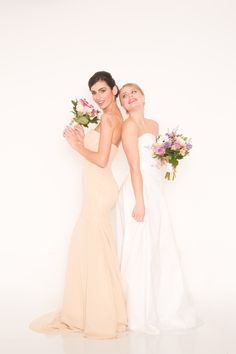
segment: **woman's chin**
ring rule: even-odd
[[[136,103],[136,101],[134,104],[128,105],[130,106],[126,108],[128,109],[126,109],[128,113],[134,112],[141,108],[141,105]]]
[[[110,103],[109,102],[105,102],[101,105],[99,105],[99,108],[104,111],[105,110],[110,106]]]

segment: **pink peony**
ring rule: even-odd
[[[181,146],[179,143],[175,142],[171,148],[173,150],[178,150],[182,147]]]
[[[163,146],[159,146],[155,149],[157,150],[155,151],[158,155],[163,156],[165,153],[165,148]]]

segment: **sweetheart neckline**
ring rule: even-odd
[[[138,140],[139,139],[146,135],[151,135],[156,138],[156,135],[152,133],[148,132],[144,133],[142,135],[138,136]],[[100,136],[100,132],[94,129],[91,131],[93,131],[99,134]],[[118,149],[119,148],[116,144],[112,143],[112,145],[116,147]]]
[[[156,138],[156,135],[152,133],[148,132],[144,133],[142,135],[138,136],[138,139],[146,135],[151,135]]]

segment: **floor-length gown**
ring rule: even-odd
[[[117,210],[117,248],[127,301],[129,328],[133,330],[157,334],[163,331],[181,331],[194,327],[199,324],[184,281],[177,247],[175,241],[166,203],[162,190],[162,176],[160,162],[152,157],[151,146],[155,141],[155,136],[150,133],[145,133],[138,138],[141,171],[143,179],[143,189],[145,204],[145,215],[144,222],[136,222],[131,215],[135,204],[135,199],[130,174],[125,180],[121,188]]]
[[[126,303],[122,287],[114,236],[110,220],[110,213],[117,200],[118,194],[118,188],[111,171],[111,164],[118,147],[112,143],[109,161],[104,169],[86,160],[83,181],[83,200],[81,213],[73,232],[69,249],[67,270],[65,280],[65,287],[62,307],[59,312],[46,315],[33,321],[30,326],[33,330],[46,333],[52,333],[68,331],[78,331],[87,336],[98,338],[113,338],[126,330],[127,324]],[[91,130],[85,137],[84,143],[86,147],[93,151],[97,151],[100,137],[99,131]]]

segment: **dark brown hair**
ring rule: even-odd
[[[117,86],[115,81],[110,73],[105,71],[98,71],[89,79],[88,84],[90,90],[93,85],[99,81],[105,81],[108,86],[112,89],[116,86],[118,91],[117,90],[117,94],[114,96],[117,98],[119,94],[119,90],[118,86]]]

